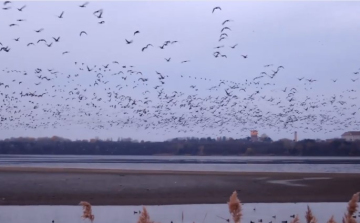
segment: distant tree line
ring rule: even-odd
[[[249,155],[266,155],[283,156],[287,155],[294,156],[360,156],[360,141],[349,142],[339,139],[328,141],[317,141],[308,139],[296,142],[289,140],[281,140],[273,142],[268,139],[261,142],[251,142],[249,138],[237,140],[232,139],[222,140],[217,140],[209,138],[195,138],[177,139],[161,142],[154,142],[134,141],[127,139],[115,141],[107,140],[105,141],[97,139],[72,141],[58,137],[50,138],[13,138],[0,141],[0,154],[57,154],[66,155],[64,154],[85,155],[166,155],[230,155],[234,156]]]

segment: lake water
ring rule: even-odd
[[[340,222],[346,210],[347,202],[343,203],[255,203],[243,204],[243,216],[241,222],[248,223],[251,221],[259,223],[261,219],[263,223],[280,223],[284,221],[290,222],[292,220],[291,215],[298,214],[301,222],[306,222],[305,217],[305,213],[308,205],[310,206],[314,215],[319,222],[327,222],[333,214],[336,222]],[[224,219],[230,218],[227,203],[222,204],[182,205],[147,206],[150,217],[154,222],[169,223],[194,223],[228,223]],[[91,222],[81,218],[82,212],[81,206],[0,206],[0,222],[13,223],[27,223],[31,222],[42,223],[50,223],[54,220],[55,223],[69,222],[76,223]],[[119,223],[136,223],[139,217],[138,213],[134,214],[134,210],[137,212],[143,208],[140,206],[93,206],[92,210],[95,217],[94,222]],[[182,219],[182,212],[183,214],[183,222]]]
[[[269,156],[265,157],[235,157],[213,156],[106,156],[78,155],[0,155],[0,167],[40,167],[63,168],[119,169],[130,170],[167,170],[190,171],[219,171],[242,172],[291,172],[324,173],[360,173],[360,157],[275,157]]]

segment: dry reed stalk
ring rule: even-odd
[[[359,192],[353,195],[351,199],[348,203],[347,212],[344,217],[343,220],[343,222],[348,223],[356,223],[356,221],[353,217],[353,216],[357,210],[358,206],[357,201],[358,203],[359,197]]]
[[[300,223],[300,221],[298,215],[294,216],[296,217],[290,222],[293,223]]]
[[[206,213],[202,222],[203,223],[204,223],[207,216],[207,213]]]
[[[306,214],[305,216],[307,223],[316,223],[317,221],[317,220],[313,215],[312,211],[309,206],[308,204]]]
[[[154,222],[150,220],[150,217],[146,208],[144,207],[143,206],[143,211],[141,213],[141,215],[140,215],[137,223],[154,223]]]
[[[89,219],[92,223],[94,220],[94,215],[92,213],[92,209],[91,204],[85,201],[82,201],[78,204],[83,206],[83,213],[82,217],[85,219]]]
[[[317,223],[317,218],[315,217],[314,216],[310,222],[311,223]]]
[[[241,218],[242,214],[242,207],[240,201],[237,196],[237,192],[235,190],[230,197],[228,204],[229,208],[229,212],[231,213],[234,223],[240,223]]]
[[[327,223],[336,223],[335,219],[334,221],[334,216],[332,216],[328,221]]]
[[[358,205],[357,203],[359,200],[359,192],[357,193],[355,193],[352,197],[348,204],[348,209],[347,207],[348,213],[348,215],[353,216],[353,215],[357,210]]]

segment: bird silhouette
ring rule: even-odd
[[[80,37],[82,34],[86,34],[86,35],[88,34],[84,31],[81,31],[80,33]]]
[[[45,39],[41,39],[37,41],[37,43],[41,42],[45,42],[46,44],[46,40]]]
[[[150,46],[154,46],[151,44],[147,44],[146,46],[142,48],[142,52],[143,51],[149,47]]]
[[[212,11],[212,13],[214,13],[216,9],[220,10],[222,9],[218,6],[216,7],[214,7]]]
[[[35,30],[35,32],[39,33],[43,31],[45,29],[42,28],[38,30]]]
[[[21,8],[17,8],[17,10],[21,12],[26,6],[27,5],[22,6]]]
[[[57,17],[59,18],[63,18],[64,11]]]
[[[85,2],[85,3],[79,6],[80,7],[84,8],[85,7],[89,4],[89,2]]]
[[[228,22],[231,22],[233,20],[226,20],[221,24],[224,25]]]
[[[224,30],[230,30],[230,31],[232,30],[228,27],[223,27],[221,30],[222,33]]]

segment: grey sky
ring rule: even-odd
[[[11,49],[9,53],[0,52],[0,82],[5,83],[0,88],[2,101],[6,95],[19,97],[18,101],[4,101],[0,113],[0,117],[16,117],[15,121],[4,120],[0,126],[1,138],[25,136],[48,136],[57,135],[74,139],[98,137],[103,138],[131,137],[136,139],[157,140],[186,136],[226,136],[238,138],[248,136],[250,129],[256,129],[276,139],[292,136],[292,131],[299,131],[299,138],[328,138],[337,137],[345,131],[359,129],[359,103],[358,92],[347,92],[352,89],[359,91],[360,80],[353,82],[360,74],[353,74],[360,69],[360,16],[358,12],[360,2],[196,2],[90,2],[85,9],[77,6],[84,2],[13,2],[10,10],[0,10],[0,42]],[[174,128],[175,124],[145,129],[145,120],[156,123],[158,118],[151,117],[156,108],[149,108],[149,113],[142,117],[132,118],[134,109],[110,108],[113,102],[99,101],[98,108],[92,110],[84,104],[91,103],[94,92],[98,98],[106,98],[108,92],[117,92],[144,101],[144,97],[149,97],[152,106],[169,103],[159,101],[155,87],[160,84],[156,71],[168,76],[161,87],[168,96],[174,91],[182,92],[181,100],[195,94],[199,97],[226,97],[225,89],[229,89],[229,83],[215,91],[208,91],[210,87],[219,85],[221,79],[243,84],[252,81],[264,71],[269,74],[280,65],[285,67],[272,79],[266,76],[260,79],[260,85],[248,85],[246,91],[228,90],[239,99],[232,99],[218,118],[206,113],[212,122],[229,121],[221,126],[198,124],[199,117],[191,118],[190,110],[180,108],[180,101],[167,112],[174,112],[177,117],[184,115],[189,119],[185,126]],[[226,113],[236,112],[242,109],[239,105],[261,109],[264,117],[267,112],[278,114],[291,107],[289,102],[282,108],[273,104],[279,101],[286,101],[286,95],[282,90],[287,87],[287,92],[293,87],[297,89],[294,108],[305,112],[301,115],[293,114],[300,119],[308,115],[318,116],[315,122],[323,128],[315,128],[309,119],[297,121],[292,127],[282,128],[283,124],[261,119],[256,123],[236,123]],[[98,87],[93,87],[97,72],[86,72],[86,65],[100,67],[109,63],[111,71],[103,74],[102,82],[110,81]],[[75,88],[88,90],[83,94],[88,98],[85,103],[66,99]],[[226,31],[228,38],[219,42],[222,24],[225,19],[234,20],[226,24],[232,31]],[[41,109],[56,111],[56,104],[62,104],[61,118],[57,119]],[[39,114],[32,124],[41,124],[35,130],[22,125],[32,121],[25,114]],[[38,94],[48,92],[44,98],[20,97],[19,93],[34,92]],[[111,120],[126,120],[130,117],[134,124],[108,126]],[[35,43],[41,38],[54,43],[52,37],[60,37],[60,41],[49,47],[42,43]],[[36,78],[35,68],[43,69],[41,75],[53,78],[48,82]],[[122,78],[131,65],[133,70],[140,71],[143,75],[130,74],[126,82]],[[180,41],[162,50],[158,47],[168,40]],[[213,54],[221,44],[225,47],[218,50],[228,58],[215,58]],[[103,9],[103,19],[98,19],[92,13],[99,9]],[[261,91],[252,101],[244,100],[257,90]],[[90,117],[80,116],[79,108],[94,115]],[[327,114],[332,121],[321,122],[322,114]],[[48,73],[47,68],[59,72],[56,77]],[[304,111],[312,103],[318,105],[316,109]],[[14,114],[15,106],[22,107],[21,114]],[[142,53],[140,49],[149,43],[153,45]],[[306,106],[299,106],[307,97],[311,98]],[[317,79],[313,84],[298,78]],[[220,6],[223,10],[212,13],[214,6]],[[135,109],[145,109],[146,105],[138,103]],[[40,106],[37,110],[27,101],[32,101]],[[149,82],[138,82],[139,77],[148,78]],[[334,104],[328,103],[335,94],[337,100]],[[21,70],[22,73],[6,73],[10,70]],[[17,9],[23,5],[28,5],[21,13]],[[101,116],[99,120],[93,116],[100,110]],[[203,102],[202,107],[212,106],[210,102]],[[133,40],[133,44],[127,45],[124,39]],[[94,130],[90,128],[98,125],[105,126]],[[111,75],[121,70],[124,75]],[[86,31],[88,35],[79,36],[81,31]],[[40,34],[33,31],[44,27]],[[63,10],[64,14],[62,19],[57,18]],[[239,44],[234,50],[228,46]],[[340,105],[338,101],[347,101],[345,105]],[[32,41],[36,46],[25,46]],[[132,35],[137,30],[141,31],[137,36]],[[9,27],[13,22],[20,26]],[[265,64],[275,64],[265,69]],[[265,99],[275,99],[272,104]],[[65,56],[61,53],[65,51],[70,51]],[[249,55],[246,60],[240,55]],[[170,63],[163,60],[171,57]],[[182,64],[185,59],[191,62]],[[169,113],[162,116],[170,118]],[[120,66],[111,62],[118,61]],[[23,18],[25,22],[16,22]],[[230,107],[236,101],[236,107]],[[103,20],[105,24],[97,24]],[[19,42],[13,40],[20,37]],[[339,113],[334,106],[340,108]],[[275,116],[267,116],[273,120]],[[336,84],[331,79],[337,79]],[[29,73],[24,77],[23,72]],[[115,87],[120,84],[123,88]]]

